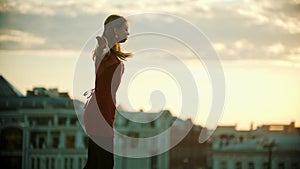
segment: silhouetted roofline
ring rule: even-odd
[[[24,95],[19,91],[11,84],[1,75],[0,76],[0,97],[21,97]]]

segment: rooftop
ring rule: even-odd
[[[0,76],[0,97],[19,97],[23,96],[21,92],[19,91],[12,85],[1,75]]]
[[[264,144],[265,146],[268,142],[272,142],[275,144],[274,148],[275,152],[276,150],[293,151],[300,151],[300,136],[296,136],[278,135],[268,135],[270,136],[260,137],[262,138],[252,139],[241,143],[235,144],[233,144],[223,148],[222,150],[237,151],[245,150],[246,151],[252,151],[263,150]]]
[[[59,92],[57,88],[52,89],[48,89],[41,87],[36,87],[32,89],[34,90],[28,90],[26,96],[24,96],[12,85],[2,76],[0,74],[0,108],[1,110],[26,108],[32,109],[39,108],[44,108],[48,107],[59,108],[73,109],[74,108],[73,104],[73,100],[69,97],[68,93],[64,92]],[[82,103],[77,103],[80,104]]]

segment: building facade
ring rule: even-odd
[[[35,88],[31,91],[27,91],[27,95],[23,96],[1,76],[0,83],[1,88],[0,95],[0,106],[1,126],[0,130],[1,144],[0,149],[1,163],[1,167],[9,169],[11,168],[36,169],[55,169],[59,168],[70,169],[81,169],[85,163],[87,150],[87,138],[84,132],[78,122],[76,114],[74,110],[74,106],[83,106],[83,103],[71,100],[67,94],[59,92],[55,89],[46,90],[45,88]]]
[[[83,107],[84,103],[70,99],[67,93],[60,92],[56,89],[48,89],[37,87],[32,90],[27,91],[26,97],[19,92],[1,76],[0,87],[0,115],[1,119],[0,136],[0,146],[1,168],[10,169],[82,169],[85,164],[87,157],[88,138],[86,135],[79,122],[75,111],[75,107]],[[166,110],[158,112],[147,113],[143,112],[130,112],[119,110],[115,122],[115,131],[120,133],[125,136],[136,138],[149,138],[157,135],[163,132],[167,133],[163,139],[156,139],[155,141],[141,142],[134,141],[129,142],[124,140],[123,136],[117,135],[114,140],[115,151],[122,151],[132,155],[138,156],[134,153],[139,153],[143,154],[148,153],[146,158],[131,158],[127,156],[115,156],[115,169],[161,169],[178,168],[192,166],[197,166],[199,162],[197,158],[199,149],[197,141],[200,131],[200,127],[194,127],[191,133],[186,137],[182,138],[183,143],[176,146],[169,151],[162,153],[155,152],[155,151],[168,148],[172,142],[172,138],[184,131],[186,124],[193,125],[190,121],[177,120],[180,122],[172,130],[168,131],[169,127],[173,125],[176,118],[172,116],[170,112]],[[182,162],[177,166],[177,160]],[[204,165],[203,158],[201,164]],[[188,153],[193,150],[192,154]],[[140,152],[135,151],[140,150]]]
[[[272,169],[299,169],[300,145],[299,128],[295,128],[295,122],[287,125],[263,125],[254,130],[242,131],[236,130],[236,126],[219,126],[207,142],[200,144],[198,140],[201,131],[206,129],[193,124],[191,120],[182,120],[172,116],[170,112],[166,110],[158,112],[146,113],[142,111],[136,112],[129,112],[122,110],[118,110],[115,122],[115,131],[122,134],[115,136],[114,145],[116,153],[115,158],[115,169],[241,169],[267,169],[271,163]],[[34,88],[24,96],[19,92],[0,75],[0,159],[1,169],[82,169],[85,164],[87,157],[88,138],[81,127],[75,109],[85,106],[82,102],[70,99],[67,93],[60,92],[56,89]],[[128,141],[123,137],[140,138],[150,138],[166,132],[164,138],[143,142],[132,140]],[[165,149],[166,147],[171,149],[163,153],[158,153],[157,150]],[[137,159],[139,153],[147,157]]]
[[[219,126],[213,136],[212,165],[212,169],[270,169],[268,168],[277,169],[300,169],[300,164],[299,160],[300,154],[300,143],[299,128],[296,128],[294,121],[289,125],[264,125],[257,128],[256,130],[242,131],[235,130],[235,126]]]
[[[118,135],[115,135],[115,148],[116,154],[122,154],[126,156],[116,156],[115,160],[116,164],[115,169],[130,169],[134,168],[145,169],[169,169],[169,152],[161,153],[157,152],[168,147],[170,143],[170,133],[168,133],[163,137],[158,138],[156,136],[163,132],[167,130],[171,124],[172,117],[170,111],[165,110],[158,112],[147,113],[140,111],[141,112],[136,112],[118,111],[115,123],[115,130],[122,134]],[[126,136],[134,138],[139,138],[136,140],[132,139],[125,139]],[[143,158],[137,158],[139,157],[145,157]]]
[[[200,133],[202,130],[206,130],[207,129],[200,126],[194,125],[191,120],[185,120],[187,121],[182,121],[182,125],[180,126],[176,126],[172,131],[171,139],[175,137],[181,133],[186,133],[185,137],[178,143],[177,144],[173,143],[174,147],[169,151],[170,155],[170,169],[207,169],[209,165],[210,152],[211,146],[212,146],[210,141],[204,142],[205,143],[200,143],[198,142]],[[187,131],[190,127],[187,126],[192,126],[191,130]],[[175,140],[177,139],[173,139],[171,140]]]

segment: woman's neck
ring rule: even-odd
[[[106,34],[101,35],[106,38],[108,45],[109,49],[113,49],[116,50],[117,41],[116,41],[114,37],[106,36]]]

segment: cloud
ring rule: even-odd
[[[256,44],[245,39],[240,39],[230,43],[218,42],[214,42],[213,45],[214,48],[217,52],[222,60],[264,60],[283,61],[287,63],[300,64],[300,47],[298,46],[288,46],[280,42],[273,43],[268,45],[262,45],[264,46],[256,45]]]
[[[300,33],[300,23],[298,18],[289,17],[281,18],[277,17],[276,19],[275,17],[273,23],[278,26],[281,27],[286,30],[293,34],[295,34]]]
[[[25,48],[30,48],[34,46],[44,44],[46,40],[45,39],[45,38],[37,36],[33,34],[19,30],[9,29],[0,30],[0,42],[1,46],[6,43],[12,43],[18,46],[27,47]]]
[[[283,53],[286,49],[284,45],[280,43],[276,43],[272,45],[271,45],[266,48],[267,53],[271,54],[272,55],[278,55]]]
[[[292,1],[278,0],[275,4],[270,0],[262,0],[258,1],[243,0],[239,1],[235,0],[209,0],[201,1],[193,0],[189,1],[179,0],[171,0],[135,1],[131,0],[113,1],[71,0],[59,1],[30,0],[24,1],[17,0],[13,1],[4,1],[0,3],[1,30],[7,30],[1,32],[1,47],[5,49],[15,49],[11,46],[17,46],[22,49],[57,49],[80,50],[90,36],[101,27],[105,17],[112,13],[116,13],[126,16],[146,12],[152,12],[169,13],[181,17],[197,27],[212,41],[215,48],[223,59],[267,59],[298,60],[299,53],[297,49],[299,47],[300,29],[300,22],[299,1]],[[154,18],[153,22],[155,22],[158,26],[162,23],[173,22],[165,18]],[[137,24],[142,24],[145,26],[152,23],[146,23],[142,21]],[[168,26],[161,29],[167,30]]]
[[[238,9],[237,11],[240,15],[248,17],[253,19],[252,22],[253,23],[257,24],[261,24],[264,23],[269,22],[269,18],[268,17],[261,14],[257,11],[257,8],[253,8],[251,9]]]
[[[16,12],[22,14],[27,14],[44,15],[54,15],[55,13],[55,8],[52,8],[48,6],[41,1],[8,1],[4,2],[1,2],[0,7],[0,12]]]
[[[296,47],[298,48],[294,48],[290,49],[287,55],[288,58],[292,61],[294,61],[300,63],[300,47]]]
[[[51,57],[49,58],[58,57],[66,57],[75,58],[79,56],[80,54],[80,50],[59,49],[38,49],[40,50],[35,49],[31,49],[13,50],[5,50],[1,49],[0,52],[0,56],[23,56],[44,57]]]
[[[227,49],[227,46],[223,43],[217,42],[219,43],[214,43],[213,45],[216,50],[218,51],[222,51]]]
[[[80,0],[72,1],[74,0],[58,1],[29,0],[25,1],[16,0],[14,1],[5,1],[0,4],[0,12],[11,12],[23,14],[43,15],[47,16],[62,15],[73,17],[76,17],[80,15],[94,15],[102,13],[119,13],[123,14],[128,15],[136,13],[142,13],[146,11],[151,12],[166,12],[176,14],[184,15],[188,13],[201,18],[211,18],[210,8],[207,4],[196,1],[173,0],[173,1],[166,0],[162,1],[131,1],[125,0],[121,2],[119,1],[115,1],[105,0],[101,1],[87,0]]]
[[[87,40],[99,29],[100,29],[105,16],[103,15],[91,15],[93,16],[81,15],[76,17],[72,17],[63,15],[48,16],[40,15],[18,14],[9,14],[11,13],[4,15],[0,13],[1,21],[1,27],[0,25],[1,34],[5,35],[16,36],[15,34],[10,32],[9,30],[14,30],[18,31],[23,32],[24,36],[28,38],[23,38],[19,41],[23,41],[26,39],[30,42],[31,41],[35,41],[35,43],[30,43],[26,44],[17,42],[9,41],[1,41],[1,49],[66,49],[81,49]],[[30,36],[35,38],[29,38]]]
[[[300,4],[298,1],[290,2],[292,1],[280,0],[276,1],[276,3],[273,3],[273,1],[267,0],[264,0],[260,1],[252,1],[247,3],[247,5],[240,7],[242,8],[237,9],[237,13],[240,15],[250,19],[249,24],[263,25],[270,24],[277,26],[287,31],[292,34],[296,34],[300,33]]]
[[[253,43],[245,39],[239,39],[229,43],[227,41],[226,45],[224,42],[219,42],[213,43],[213,45],[215,49],[218,53],[219,54],[221,59],[247,59],[254,58],[258,55],[253,55],[253,52],[251,52],[255,46]]]
[[[255,44],[253,44],[246,39],[242,39],[235,41],[234,44],[233,44],[236,49],[252,49],[254,45]]]

